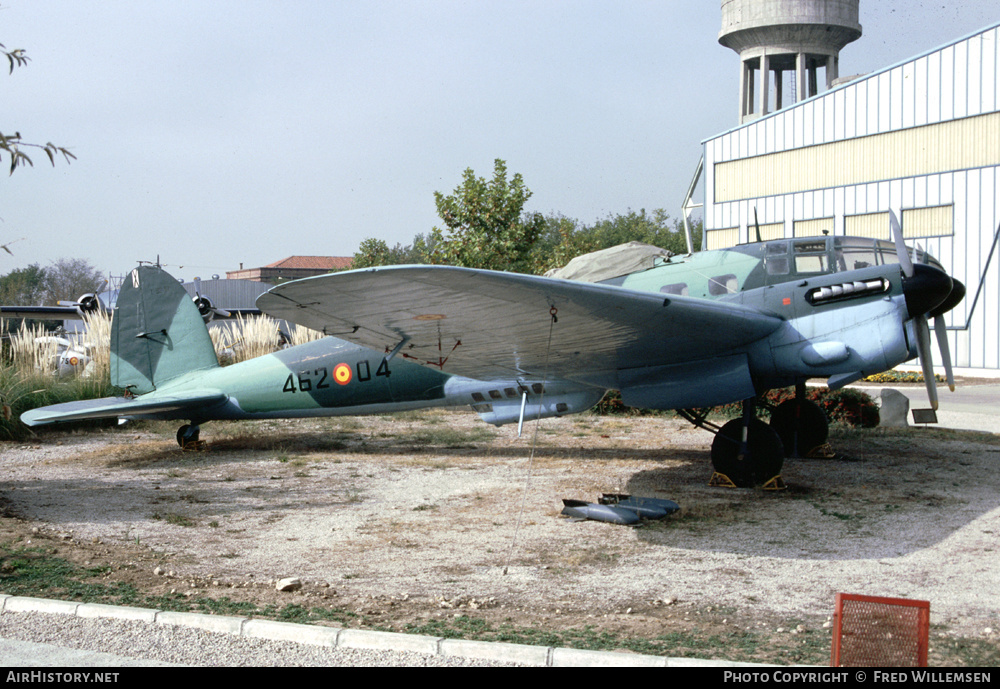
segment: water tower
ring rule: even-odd
[[[745,122],[818,94],[819,70],[825,70],[825,87],[829,89],[838,75],[839,51],[849,43],[860,38],[862,31],[859,22],[859,0],[722,0],[722,27],[718,39],[721,44],[739,53],[742,67],[740,83],[740,122]],[[786,87],[790,97],[785,96]]]

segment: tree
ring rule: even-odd
[[[84,259],[75,258],[73,259],[61,259],[45,270],[44,284],[46,301],[51,304],[55,304],[62,300],[74,301],[83,294],[98,292],[104,281],[100,272]]]
[[[19,166],[26,165],[33,166],[32,159],[21,149],[28,148],[34,148],[42,150],[47,156],[54,167],[56,155],[62,155],[67,162],[76,157],[68,150],[50,143],[38,144],[25,142],[19,132],[15,131],[13,135],[6,135],[0,132],[0,159],[4,152],[10,157],[10,175]],[[8,51],[4,45],[0,43],[0,51],[9,61],[9,73],[12,73],[15,67],[26,66],[29,59],[22,48]]]
[[[524,205],[532,195],[519,172],[508,182],[506,163],[498,158],[494,165],[494,176],[490,182],[476,176],[471,168],[465,170],[462,183],[449,197],[435,191],[437,211],[447,229],[433,228],[430,238],[434,243],[431,259],[433,263],[518,272],[530,272],[532,265],[531,251],[546,225],[543,217],[540,213],[524,214]]]
[[[630,242],[637,241],[663,248],[677,254],[687,254],[687,248],[682,221],[671,219],[664,209],[656,209],[650,215],[643,208],[638,212],[630,210],[624,214],[610,215],[591,226],[582,225],[577,221],[561,216],[550,216],[546,218],[546,228],[534,251],[534,272],[543,273],[552,268],[562,267],[576,256]],[[692,230],[695,251],[700,248],[701,232],[699,223]]]
[[[362,241],[352,260],[351,269],[390,265],[411,264],[424,264],[429,262],[434,244],[434,240],[422,234],[417,234],[412,244],[404,246],[398,243],[391,250],[383,239],[367,238]]]
[[[28,306],[43,305],[46,299],[45,290],[46,271],[34,263],[25,268],[13,270],[0,278],[0,303],[7,305]]]

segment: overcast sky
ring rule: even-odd
[[[36,167],[0,174],[0,244],[9,243],[13,256],[0,252],[0,274],[36,262],[44,267],[63,257],[83,257],[103,271],[121,275],[141,260],[161,260],[177,277],[188,278],[267,264],[291,255],[352,255],[366,236],[405,244],[439,224],[432,192],[452,192],[467,167],[488,178],[498,157],[534,191],[528,210],[566,215],[588,224],[612,214],[663,207],[675,218],[701,153],[700,141],[737,125],[738,56],[716,42],[722,21],[719,0],[391,0],[1,0],[0,44],[26,50],[32,62],[0,78],[0,131],[70,148],[78,160],[51,167],[42,152],[30,152]],[[1000,21],[996,0],[861,0],[862,38],[841,51],[842,75],[873,71]]]

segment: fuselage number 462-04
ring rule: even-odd
[[[313,370],[307,370],[289,374],[284,383],[282,391],[287,393],[306,392],[330,388],[330,380],[341,386],[347,385],[356,379],[359,383],[371,380],[370,364],[365,359],[356,363],[356,372],[348,363],[339,363],[333,367],[332,377],[327,367],[323,367]],[[387,363],[384,359],[374,375],[388,377],[390,373]]]

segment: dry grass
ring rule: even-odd
[[[275,319],[265,316],[253,316],[245,317],[239,316],[234,320],[226,322],[209,331],[219,359],[228,363],[236,363],[275,352],[282,346],[278,323]],[[323,334],[306,328],[295,326],[288,335],[288,343],[294,346],[322,338]]]
[[[50,335],[40,323],[30,327],[23,323],[20,328],[10,336],[9,358],[4,363],[9,363],[15,371],[23,373],[39,371],[45,373],[53,373],[55,358],[58,351],[58,345],[53,341],[41,342],[37,341]]]

